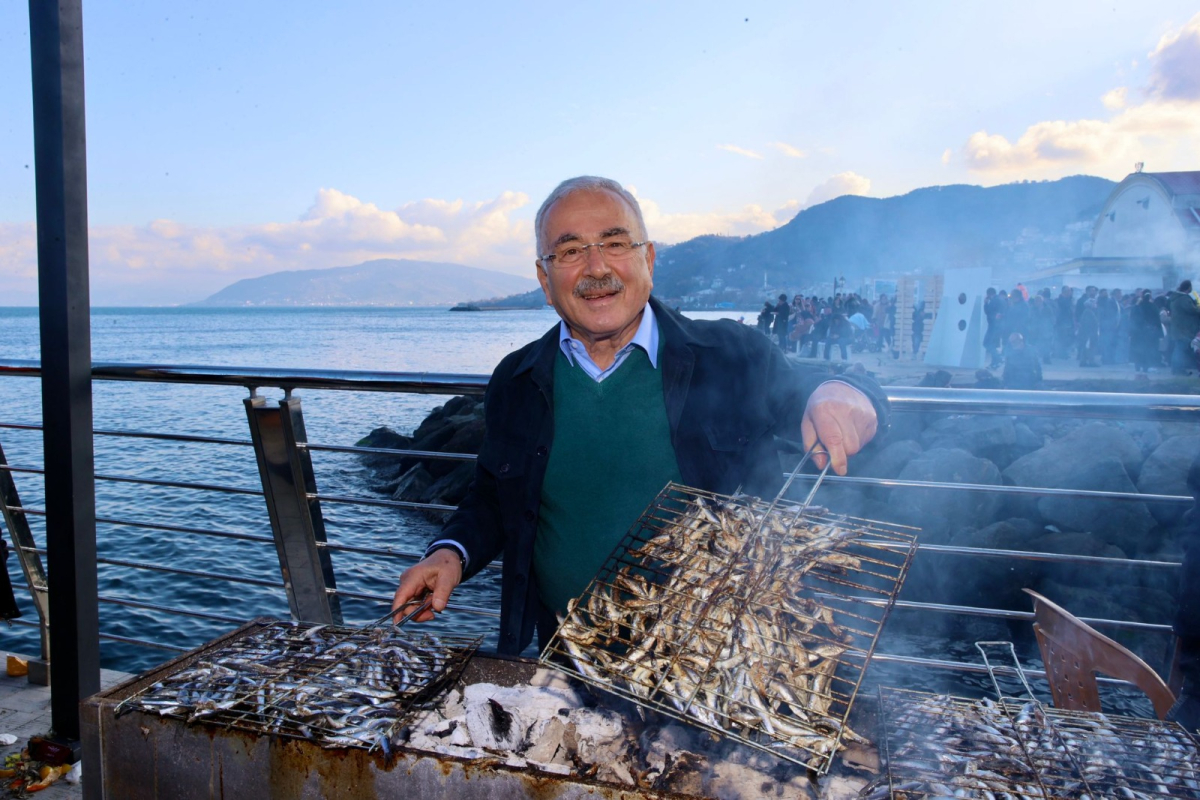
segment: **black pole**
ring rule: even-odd
[[[81,0],[29,0],[35,152],[40,331],[50,636],[51,722],[54,733],[64,739],[79,740],[79,701],[99,690],[99,658],[93,454],[83,55]]]

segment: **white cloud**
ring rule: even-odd
[[[648,233],[655,242],[676,243],[702,235],[711,234],[738,236],[750,235],[773,229],[789,220],[799,208],[798,202],[792,199],[772,213],[758,204],[749,204],[736,211],[664,212],[656,201],[639,195],[635,187],[628,186],[629,191],[637,198],[642,210]]]
[[[1164,35],[1150,55],[1151,75],[1140,103],[1130,105],[1129,88],[1117,87],[1103,95],[1102,103],[1113,115],[1107,119],[1095,119],[1044,121],[1031,125],[1014,142],[1002,135],[979,131],[971,135],[960,153],[964,162],[973,171],[1002,178],[1059,176],[1083,168],[1113,175],[1127,174],[1135,161],[1145,161],[1152,171],[1194,168],[1196,152],[1200,152],[1200,13],[1180,29]]]
[[[334,189],[320,189],[311,207],[296,221],[208,228],[170,220],[156,220],[144,225],[93,226],[89,232],[92,300],[96,303],[181,303],[199,300],[234,281],[282,270],[323,268],[349,265],[376,258],[405,258],[453,262],[532,276],[533,247],[532,226],[528,220],[512,219],[513,213],[529,203],[526,194],[508,191],[491,200],[473,203],[429,199],[406,204],[391,212]],[[28,296],[31,289],[36,295],[36,235],[33,223],[0,224],[0,291]]]
[[[808,153],[784,142],[772,142],[771,145],[779,150],[785,155],[794,158],[806,158]]]
[[[870,179],[850,171],[835,175],[813,188],[803,204],[804,209],[845,195],[865,195],[869,193],[871,184]]]
[[[731,144],[718,145],[718,149],[724,150],[735,154],[754,159],[762,160],[763,156],[757,152]]]
[[[1200,101],[1200,13],[1198,13],[1177,32],[1170,32],[1161,38],[1156,48],[1148,55],[1155,64],[1148,88],[1154,98],[1166,100]]]

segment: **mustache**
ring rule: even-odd
[[[586,276],[580,279],[573,291],[574,296],[582,298],[587,294],[602,293],[615,293],[625,290],[625,284],[615,275],[610,273],[602,278],[597,278]]]

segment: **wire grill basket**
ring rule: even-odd
[[[824,773],[843,737],[855,737],[845,720],[882,626],[909,565],[916,542],[911,529],[841,516],[777,500],[769,504],[747,496],[721,496],[669,483],[629,531],[562,622],[541,658],[544,663],[647,707]]]
[[[358,747],[390,753],[395,736],[411,714],[457,677],[479,644],[480,638],[427,635],[378,624],[361,628],[272,621],[207,652],[189,666],[131,696],[116,710],[118,715],[134,710],[261,733],[313,740],[326,747]]]
[[[862,793],[867,799],[943,797],[986,798],[1005,796],[1023,798],[1200,798],[1200,752],[1194,739],[1177,723],[1048,708],[1031,699],[972,700],[885,687],[880,689],[880,707],[887,769],[885,777]]]

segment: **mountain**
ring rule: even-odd
[[[904,195],[881,199],[847,195],[804,210],[778,229],[747,237],[704,236],[659,249],[655,278],[655,295],[687,304],[709,304],[720,300],[745,301],[750,294],[760,302],[763,284],[787,290],[831,282],[834,276],[856,279],[904,274],[938,274],[950,267],[987,266],[999,269],[1026,270],[1079,256],[1090,239],[1092,224],[1116,183],[1096,177],[1076,176],[1050,182],[1024,182],[992,187],[956,185],[918,189]]]
[[[324,305],[365,306],[450,306],[472,298],[494,298],[528,291],[537,284],[534,279],[456,264],[398,259],[378,259],[352,266],[309,270],[284,271],[238,281],[192,306],[301,306]]]

